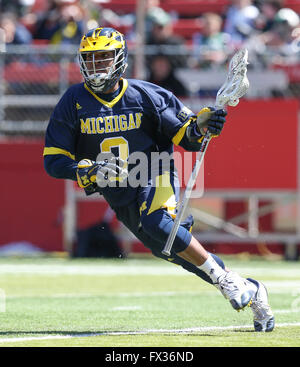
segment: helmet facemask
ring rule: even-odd
[[[79,56],[80,70],[84,78],[86,83],[93,91],[98,92],[102,92],[104,93],[110,90],[117,82],[125,71],[127,66],[126,57],[124,49],[114,49],[109,51],[103,50],[104,51],[99,50],[95,51],[79,52]]]

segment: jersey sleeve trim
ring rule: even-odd
[[[122,89],[121,90],[118,96],[113,99],[113,100],[109,102],[104,100],[99,97],[85,84],[84,85],[85,89],[90,93],[92,94],[95,99],[104,105],[109,108],[111,108],[121,99],[125,92],[128,86],[128,82],[126,79],[122,79],[123,83]]]
[[[74,155],[67,151],[63,149],[55,147],[45,147],[43,152],[43,156],[49,155],[53,155],[60,154],[65,155],[74,160],[75,160],[75,155]]]
[[[187,127],[190,125],[191,121],[191,119],[190,119],[179,129],[175,135],[174,137],[173,135],[172,141],[175,145],[179,145],[180,142],[184,136],[186,132]]]

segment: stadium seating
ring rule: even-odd
[[[205,12],[212,12],[216,13],[223,14],[229,5],[231,0],[165,0],[161,2],[161,7],[168,12],[173,11],[177,12],[179,16],[194,16],[192,17],[198,16]]]
[[[161,0],[161,7],[165,10],[169,12],[173,11],[177,13],[181,16],[190,16],[194,17],[198,16],[202,13],[207,11],[219,13],[223,13],[226,9],[230,3],[230,0]],[[134,12],[136,7],[136,0],[110,0],[110,1],[101,3],[101,7],[105,8],[109,8],[119,14]]]
[[[203,13],[208,11],[223,14],[231,3],[231,0],[161,0],[161,7],[166,11],[170,12],[174,11],[181,17],[187,16],[188,17],[196,17]],[[133,13],[136,9],[136,0],[103,0],[98,3],[103,8],[108,8],[119,14]],[[284,7],[288,7],[292,9],[298,13],[300,13],[300,0],[284,0],[282,4]],[[41,11],[46,9],[47,5],[47,1],[43,0],[36,0],[33,6],[33,11]]]
[[[197,18],[193,19],[178,19],[173,25],[173,33],[182,37],[186,40],[187,40],[191,39],[194,34],[198,32],[201,32],[203,28],[202,21]]]
[[[161,0],[160,6],[166,11],[170,13],[174,12],[178,15],[178,19],[175,21],[173,26],[174,34],[178,35],[184,38],[187,42],[191,41],[192,35],[197,32],[201,32],[202,28],[201,21],[197,18],[206,12],[213,12],[224,16],[231,3],[231,0]],[[109,9],[120,15],[131,13],[135,13],[136,9],[137,0],[103,0],[98,3],[100,7]],[[300,0],[283,0],[283,7],[288,7],[300,14]],[[47,3],[43,0],[36,0],[34,7],[35,12],[45,9]],[[116,28],[122,33],[127,34],[131,29],[131,25],[120,25]],[[111,24],[112,28],[117,26]]]

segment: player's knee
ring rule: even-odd
[[[168,212],[164,209],[160,209],[148,215],[143,216],[141,219],[141,224],[143,229],[150,237],[154,239],[161,244],[160,252],[163,248],[173,227],[174,222],[172,218]],[[175,253],[179,252],[184,251],[189,244],[191,239],[191,235],[189,231],[183,226],[179,226],[173,245],[172,249]]]

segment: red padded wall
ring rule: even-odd
[[[241,101],[237,108],[229,108],[228,118],[221,136],[211,143],[208,148],[205,160],[205,187],[209,188],[268,189],[297,189],[297,130],[298,100],[262,100],[260,101]]]
[[[48,176],[44,170],[43,165],[43,142],[39,140],[34,141],[22,140],[14,140],[0,142],[1,200],[0,245],[18,241],[27,241],[46,250],[58,251],[62,249],[62,232],[61,227],[64,198],[64,184],[63,180],[57,180]]]
[[[299,104],[297,100],[277,100],[241,101],[238,107],[228,109],[227,121],[220,137],[212,139],[206,151],[204,162],[204,183],[205,189],[297,189],[297,124]],[[184,150],[177,146],[176,150],[181,152]],[[196,155],[194,153],[193,161]]]
[[[248,189],[295,189],[297,184],[296,179],[297,149],[297,124],[298,102],[293,100],[275,100],[271,101],[242,101],[237,108],[230,108],[227,122],[222,135],[210,143],[205,157],[204,184],[206,189]],[[1,196],[0,245],[18,241],[28,241],[46,250],[59,251],[63,249],[62,240],[62,213],[64,202],[64,181],[52,178],[44,172],[42,155],[43,149],[43,140],[14,140],[0,140],[0,148]],[[99,203],[81,203],[82,211],[79,216],[79,224],[83,227],[101,219],[105,206]]]

